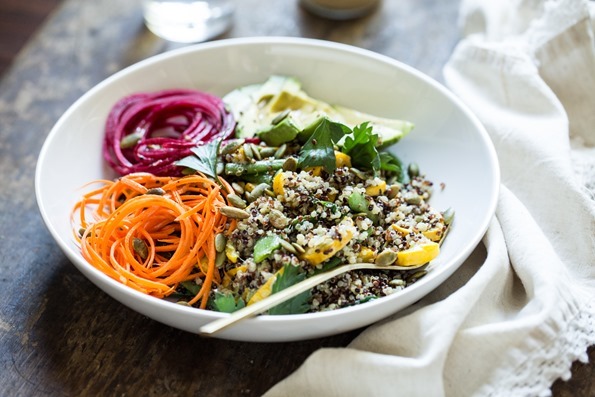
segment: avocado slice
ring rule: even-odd
[[[368,122],[378,136],[378,147],[383,148],[394,144],[413,129],[414,124],[404,120],[384,118],[361,112],[342,106],[333,106],[328,103],[313,98],[303,91],[297,78],[273,75],[265,83],[246,86],[236,89],[223,97],[223,101],[231,110],[237,122],[236,131],[236,137],[250,137],[257,136],[273,147],[297,138],[301,142],[305,142],[324,118],[347,125],[351,128],[364,122]],[[289,112],[281,121],[276,120],[282,115]]]

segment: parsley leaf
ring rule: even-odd
[[[194,154],[186,157],[176,162],[176,165],[186,167],[202,173],[214,179],[218,182],[220,182],[217,175],[217,165],[219,148],[221,141],[212,141],[205,144],[195,147],[191,149]]]
[[[342,149],[342,152],[351,156],[352,165],[357,168],[364,170],[373,170],[375,173],[381,169],[381,158],[377,149],[378,136],[374,134],[372,128],[367,121],[353,128],[353,133],[346,136]]]
[[[397,175],[397,180],[402,183],[405,179],[405,171],[402,163],[400,159],[396,156],[391,153],[383,151],[379,153],[380,159],[380,169],[390,173],[393,173]]]
[[[305,291],[289,300],[285,301],[270,309],[268,313],[271,315],[292,314],[298,314],[307,312],[309,308],[308,300],[310,299],[311,291]],[[276,279],[272,287],[272,294],[273,294],[300,282],[305,279],[305,273],[301,272],[298,267],[287,263],[283,268],[283,272]]]
[[[216,290],[214,298],[212,301],[212,306],[214,310],[227,313],[231,313],[236,311],[244,307],[245,303],[243,299],[239,298],[237,302],[231,292],[222,293]]]
[[[327,172],[332,173],[336,168],[336,160],[334,150],[334,145],[341,140],[344,135],[351,131],[348,127],[339,123],[331,121],[325,118],[320,123],[300,151],[298,161],[300,168],[305,168],[309,167],[322,166]]]

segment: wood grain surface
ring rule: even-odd
[[[302,342],[270,344],[233,342],[202,338],[155,322],[119,304],[97,288],[78,272],[62,253],[44,226],[36,206],[33,182],[37,156],[47,134],[60,115],[85,91],[114,72],[151,55],[181,46],[160,40],[147,31],[143,25],[139,1],[94,0],[0,0],[0,74],[3,70],[0,88],[0,253],[0,396],[258,396],[296,369],[313,352],[322,347],[345,347],[360,331]],[[443,66],[459,38],[456,26],[458,1],[424,0],[385,1],[381,10],[366,18],[350,22],[332,22],[312,16],[300,9],[295,1],[241,0],[233,29],[222,37],[267,36],[297,36],[327,39],[363,47],[388,55],[414,66],[438,80]],[[556,381],[551,388],[554,396],[595,396],[595,365],[575,362],[570,381]],[[592,363],[595,359],[595,347],[588,351]]]

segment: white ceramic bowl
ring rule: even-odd
[[[220,338],[249,341],[286,341],[306,339],[336,334],[371,324],[400,310],[420,299],[446,280],[472,252],[482,237],[495,210],[499,180],[497,159],[489,137],[474,115],[449,91],[425,75],[393,59],[359,48],[316,40],[288,38],[252,38],[224,40],[187,47],[152,57],[120,71],[94,87],[71,106],[51,130],[38,159],[35,185],[38,205],[46,225],[60,247],[76,267],[98,287],[128,307],[160,322],[191,332],[198,332],[199,327],[226,314],[181,306],[136,292],[106,276],[84,260],[72,237],[69,214],[80,193],[80,186],[95,179],[114,176],[104,163],[100,150],[105,119],[112,105],[123,96],[136,92],[179,87],[195,88],[221,96],[238,86],[265,81],[272,74],[297,76],[311,96],[381,116],[408,119],[416,124],[414,131],[393,148],[404,161],[416,161],[437,187],[430,203],[441,211],[451,206],[456,212],[455,222],[438,258],[433,263],[428,274],[418,282],[396,294],[360,305],[328,312],[294,315],[262,316],[244,321],[216,335]],[[438,187],[440,183],[446,184],[443,190]]]

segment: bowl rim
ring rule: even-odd
[[[35,172],[35,195],[39,211],[50,234],[71,262],[81,271],[91,272],[119,292],[135,300],[139,300],[156,308],[186,315],[199,315],[210,321],[230,315],[225,313],[173,304],[169,301],[138,292],[113,279],[91,265],[68,245],[52,223],[43,202],[44,196],[40,180],[40,175],[51,144],[65,122],[87,99],[119,79],[138,70],[167,59],[217,48],[262,45],[289,45],[332,49],[376,60],[402,70],[425,82],[445,96],[459,109],[475,128],[488,154],[488,162],[491,166],[489,175],[492,192],[485,214],[478,227],[479,232],[447,262],[447,266],[432,269],[432,278],[424,277],[411,286],[391,296],[400,296],[404,293],[413,293],[437,277],[443,272],[454,273],[470,255],[484,236],[495,213],[498,199],[500,183],[500,170],[495,148],[487,131],[476,115],[452,92],[433,78],[415,68],[389,56],[349,44],[335,42],[319,39],[277,36],[230,38],[190,45],[154,55],[127,66],[112,74],[93,86],[72,103],[54,124],[47,136],[38,155]],[[369,309],[384,302],[392,297],[390,296],[360,304],[329,311],[311,313],[269,316],[258,316],[244,320],[243,323],[259,322],[270,323],[301,321],[305,319],[330,319],[350,313]],[[426,295],[443,283],[445,279],[421,296]],[[94,280],[89,279],[92,283],[97,284]]]

